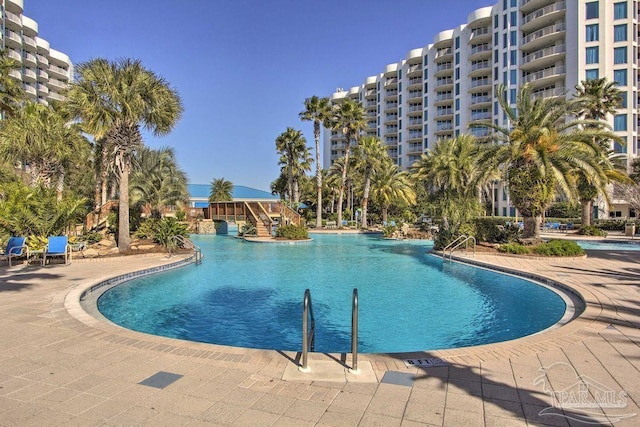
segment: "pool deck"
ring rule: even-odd
[[[639,426],[640,418],[640,252],[599,253],[591,250],[587,258],[566,260],[523,259],[477,253],[476,261],[555,280],[581,293],[587,304],[584,314],[567,325],[510,342],[459,349],[399,355],[359,355],[359,366],[364,372],[358,376],[345,372],[352,355],[310,354],[311,374],[297,372],[297,354],[194,343],[136,333],[94,318],[81,309],[78,299],[83,289],[110,277],[177,261],[162,255],[94,260],[74,260],[70,266],[0,265],[0,426],[238,425],[293,426],[462,426],[587,425]],[[437,367],[407,367],[407,358],[426,360],[442,358],[448,365]],[[417,319],[406,327],[429,328],[429,319]]]

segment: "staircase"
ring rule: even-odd
[[[256,236],[270,238],[272,235],[273,221],[264,207],[260,202],[245,202],[247,209],[247,219],[256,229]]]
[[[108,217],[113,208],[118,206],[119,202],[118,200],[109,200],[104,204],[103,204],[97,212],[93,211],[89,212],[86,216],[85,223],[86,230],[97,230],[102,229],[108,226]]]

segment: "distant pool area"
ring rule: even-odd
[[[387,353],[442,349],[500,342],[536,333],[557,323],[565,314],[566,300],[554,291],[523,279],[457,263],[449,263],[427,253],[432,247],[432,243],[423,241],[391,241],[368,235],[313,235],[313,242],[299,245],[275,245],[247,243],[229,236],[191,236],[205,254],[205,263],[134,280],[113,288],[99,298],[98,307],[102,314],[113,322],[130,329],[162,336],[233,346],[294,351],[301,350],[302,297],[306,288],[311,289],[316,322],[316,351],[337,353],[350,351],[351,292],[358,287],[360,308],[359,349],[365,353]]]
[[[636,241],[617,241],[595,240],[580,240],[575,242],[581,247],[586,250],[595,250],[618,251],[640,251],[640,240]]]

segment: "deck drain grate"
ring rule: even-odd
[[[437,367],[448,366],[449,364],[448,362],[440,358],[432,357],[434,358],[407,359],[405,359],[404,362],[407,367],[420,367],[424,368],[433,367]]]
[[[161,389],[166,387],[184,376],[182,375],[161,371],[138,383],[139,384]]]
[[[393,384],[411,387],[413,386],[415,379],[413,374],[394,371],[386,371],[382,379],[381,383]]]

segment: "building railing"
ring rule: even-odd
[[[561,10],[566,10],[566,1],[561,2],[552,4],[528,14],[523,17],[521,26],[528,23],[533,20],[553,12]]]

